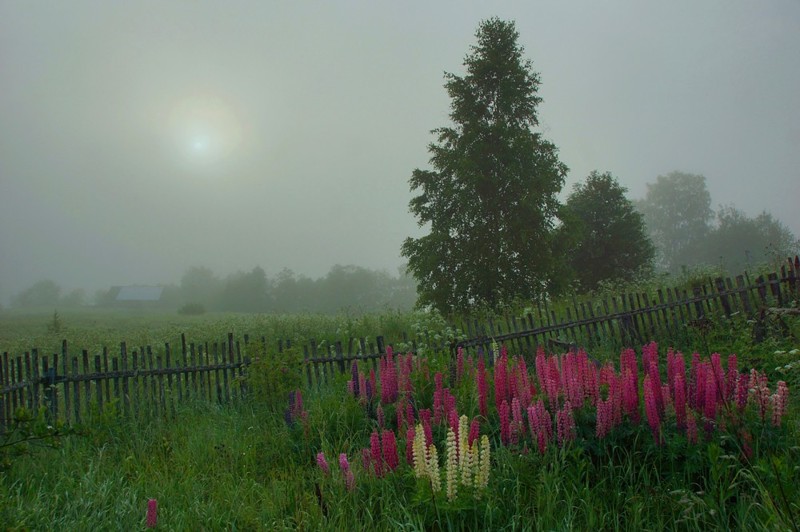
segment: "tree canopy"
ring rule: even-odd
[[[646,197],[636,205],[644,217],[651,239],[657,250],[657,264],[659,268],[677,274],[683,266],[693,264],[696,260],[695,255],[710,230],[713,217],[710,194],[707,190],[705,176],[680,172],[673,172],[665,176],[659,176],[654,184],[648,184]]]
[[[575,278],[583,289],[595,289],[600,281],[629,277],[641,271],[651,270],[654,253],[654,248],[648,237],[643,217],[634,207],[632,202],[625,196],[627,189],[621,186],[611,174],[593,171],[583,183],[576,183],[565,204],[564,231],[573,243],[567,261]]]
[[[445,313],[483,303],[493,306],[508,298],[534,298],[547,289],[555,265],[551,244],[554,222],[559,206],[557,195],[562,188],[567,169],[558,159],[557,148],[533,129],[539,124],[537,109],[542,100],[538,95],[540,80],[530,61],[524,58],[514,23],[494,18],[481,23],[476,33],[477,42],[465,59],[466,75],[445,73],[445,87],[451,99],[451,125],[433,130],[437,140],[429,145],[431,170],[415,169],[410,179],[411,190],[419,193],[410,201],[410,210],[421,226],[429,226],[430,233],[419,238],[406,238],[401,251],[408,260],[408,269],[418,281],[419,303],[432,305]]]

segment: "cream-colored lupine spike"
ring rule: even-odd
[[[459,430],[458,441],[458,461],[459,469],[463,475],[463,470],[468,448],[468,418],[466,415],[462,415],[459,419],[458,432]]]
[[[461,475],[461,484],[467,487],[471,487],[472,480],[474,475],[474,467],[473,454],[470,448],[465,446],[465,450],[463,460],[460,465]],[[475,446],[475,442],[473,442],[473,447]]]
[[[490,469],[490,462],[491,456],[489,440],[487,435],[483,435],[481,439],[480,448],[480,456],[479,460],[480,464],[479,478],[480,476],[479,482],[475,482],[478,489],[484,489],[488,484]]]
[[[422,478],[428,476],[427,467],[427,459],[425,447],[426,443],[424,431],[422,424],[418,424],[415,430],[415,435],[412,450],[415,475],[418,478]]]
[[[449,428],[447,432],[446,457],[446,491],[448,500],[452,501],[457,497],[458,475],[458,451],[456,447],[456,437],[454,432]]]
[[[441,481],[440,470],[438,460],[438,452],[435,445],[430,445],[427,449],[427,469],[429,477],[431,481],[432,490],[435,494],[441,490]]]

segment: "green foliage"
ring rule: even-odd
[[[711,207],[711,198],[706,186],[705,177],[701,175],[676,172],[663,176],[659,176],[654,184],[648,184],[646,197],[637,205],[644,218],[650,233],[650,237],[657,250],[657,266],[672,273],[679,273],[681,266],[695,264],[692,256],[710,231],[710,224],[713,214]]]
[[[21,456],[31,454],[38,448],[55,448],[60,446],[64,437],[76,433],[74,429],[66,427],[60,422],[50,420],[46,408],[42,407],[35,412],[20,406],[15,412],[4,433],[0,434],[0,472],[10,469],[14,460],[18,460]]]
[[[574,242],[567,254],[567,263],[583,290],[594,290],[602,281],[625,279],[650,269],[654,258],[654,248],[647,235],[643,217],[625,196],[626,191],[609,172],[601,174],[593,170],[584,183],[576,183],[564,207],[565,222],[560,231],[567,238]]]
[[[270,411],[283,412],[287,405],[289,393],[300,388],[304,382],[302,371],[304,367],[302,355],[294,348],[286,349],[280,353],[266,350],[263,346],[255,344],[249,344],[248,353],[253,363],[248,367],[246,380],[248,392],[254,400],[263,405]]]
[[[533,298],[543,291],[552,275],[555,266],[551,250],[552,229],[559,205],[556,197],[562,186],[567,168],[558,160],[556,147],[532,129],[538,125],[539,75],[533,71],[531,62],[524,59],[514,23],[491,19],[481,23],[476,34],[477,43],[465,60],[466,76],[447,73],[445,87],[451,99],[451,126],[433,130],[438,140],[429,146],[431,170],[415,169],[410,180],[411,189],[420,193],[410,201],[410,210],[420,225],[430,224],[430,234],[416,239],[406,238],[401,252],[408,260],[408,269],[419,282],[419,304],[432,306],[445,313],[468,308],[480,303],[495,306],[507,298],[520,297]]]
[[[53,311],[53,316],[51,321],[47,327],[48,332],[54,334],[61,334],[64,330],[64,325],[63,321],[59,315],[57,311]]]

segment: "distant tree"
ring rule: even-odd
[[[240,272],[230,275],[226,280],[220,299],[221,310],[245,312],[265,312],[272,309],[271,300],[271,287],[264,270],[257,265],[251,272]]]
[[[713,214],[710,195],[707,189],[705,177],[701,175],[677,172],[673,172],[665,176],[658,176],[655,183],[647,185],[647,193],[645,198],[635,205],[644,216],[651,240],[656,248],[656,263],[659,269],[675,273],[679,273],[682,267],[699,263],[697,255],[700,246],[710,231]]]
[[[273,283],[272,294],[274,301],[274,307],[276,311],[281,312],[293,313],[316,310],[318,298],[317,289],[317,283],[313,280],[305,276],[297,274],[290,269],[285,268],[276,275]]]
[[[787,227],[768,213],[764,212],[754,218],[750,218],[742,211],[732,206],[719,208],[716,214],[716,224],[709,233],[704,244],[700,246],[699,257],[704,263],[720,265],[731,273],[736,274],[767,263],[781,263],[788,257],[800,253],[800,242]]]
[[[43,280],[38,282],[13,297],[11,307],[22,308],[48,306],[53,306],[58,304],[60,299],[61,290],[60,286],[51,280]]]
[[[60,302],[62,307],[83,307],[86,303],[86,295],[84,289],[78,288],[71,291],[67,294],[62,297]]]
[[[445,74],[445,87],[451,99],[451,126],[433,130],[438,140],[429,145],[431,170],[414,169],[410,182],[411,190],[420,193],[410,201],[410,210],[416,217],[420,226],[429,225],[431,233],[419,238],[406,238],[401,254],[408,259],[408,269],[418,281],[419,303],[432,305],[445,313],[482,303],[495,306],[507,298],[533,298],[547,288],[555,264],[551,248],[552,231],[559,204],[556,196],[562,188],[567,167],[558,160],[556,147],[532,129],[539,124],[537,107],[542,101],[538,95],[539,77],[523,54],[514,23],[494,18],[481,23],[476,33],[477,43],[465,59],[466,75]]]
[[[571,237],[574,243],[567,260],[576,279],[583,289],[595,289],[600,281],[630,277],[643,270],[651,269],[654,256],[654,248],[647,235],[643,217],[634,207],[632,202],[625,195],[627,189],[621,186],[611,174],[593,171],[583,183],[576,183],[564,207],[566,211],[564,230],[572,233]]]
[[[203,305],[207,308],[211,308],[215,304],[219,298],[223,288],[223,282],[215,275],[211,269],[203,266],[194,266],[187,269],[181,277],[180,286],[180,299],[185,303],[199,303]]]

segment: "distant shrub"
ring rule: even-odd
[[[206,310],[205,306],[200,303],[187,303],[178,309],[178,313],[184,315],[200,315],[205,314]]]

